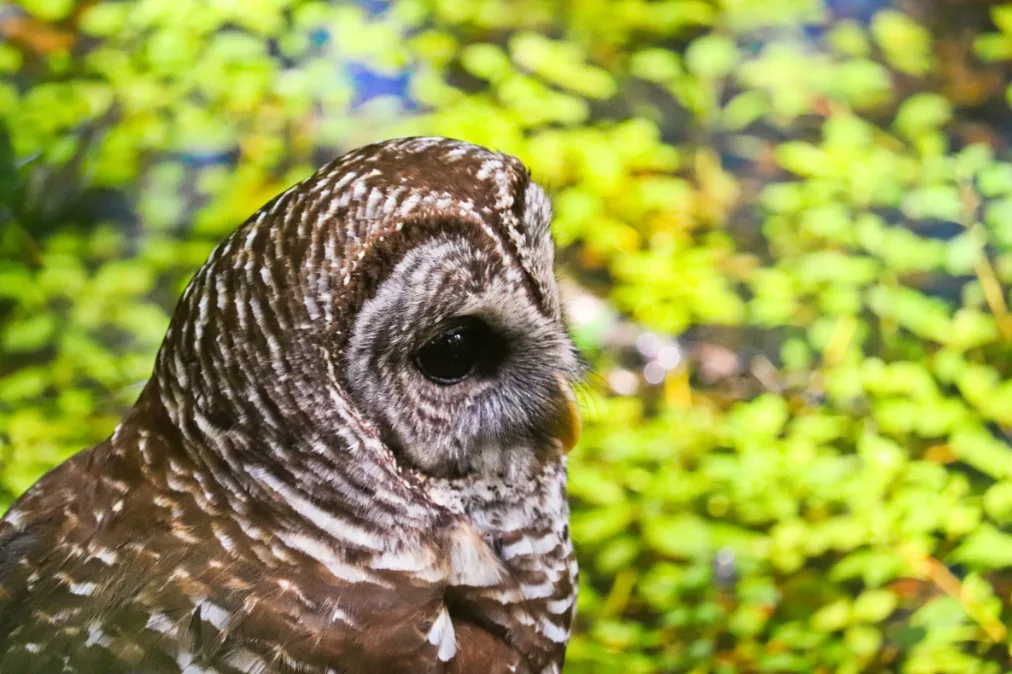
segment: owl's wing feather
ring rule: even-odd
[[[456,625],[457,655],[447,664],[446,674],[472,674],[476,672],[483,674],[535,674],[523,656],[503,639],[496,637],[488,631],[476,625],[461,621]]]
[[[16,566],[28,551],[32,549],[38,542],[39,535],[37,531],[25,530],[20,530],[0,521],[0,585],[7,576],[11,574]]]

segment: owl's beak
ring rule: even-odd
[[[571,385],[562,375],[556,375],[557,380],[564,404],[558,415],[554,420],[551,431],[554,438],[559,441],[563,452],[567,454],[571,451],[578,441],[581,430],[581,418],[576,398]]]

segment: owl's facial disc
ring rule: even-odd
[[[387,442],[403,462],[428,474],[445,477],[478,473],[523,474],[526,468],[570,450],[579,435],[579,417],[570,386],[582,375],[580,359],[559,317],[547,316],[536,304],[518,271],[496,254],[459,235],[437,236],[409,251],[361,309],[352,330],[342,368],[345,384],[363,413],[378,426]],[[544,284],[556,293],[554,278]]]

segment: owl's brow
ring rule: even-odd
[[[503,214],[503,223],[506,228],[506,236],[502,237],[507,248],[515,258],[522,271],[526,287],[529,291],[533,302],[546,316],[551,313],[541,282],[537,278],[531,259],[532,252],[525,237],[520,230],[520,222],[523,224],[527,202],[526,195],[531,183],[529,175],[524,173],[516,186],[516,195],[508,212]]]

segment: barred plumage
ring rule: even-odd
[[[266,205],[215,250],[182,295],[146,389],[110,439],[55,468],[18,500],[0,523],[0,672],[420,672],[557,672],[561,667],[575,607],[576,567],[568,530],[564,453],[576,438],[570,385],[581,376],[580,360],[566,332],[554,276],[548,200],[517,159],[458,141],[411,137],[368,146],[341,157]]]

